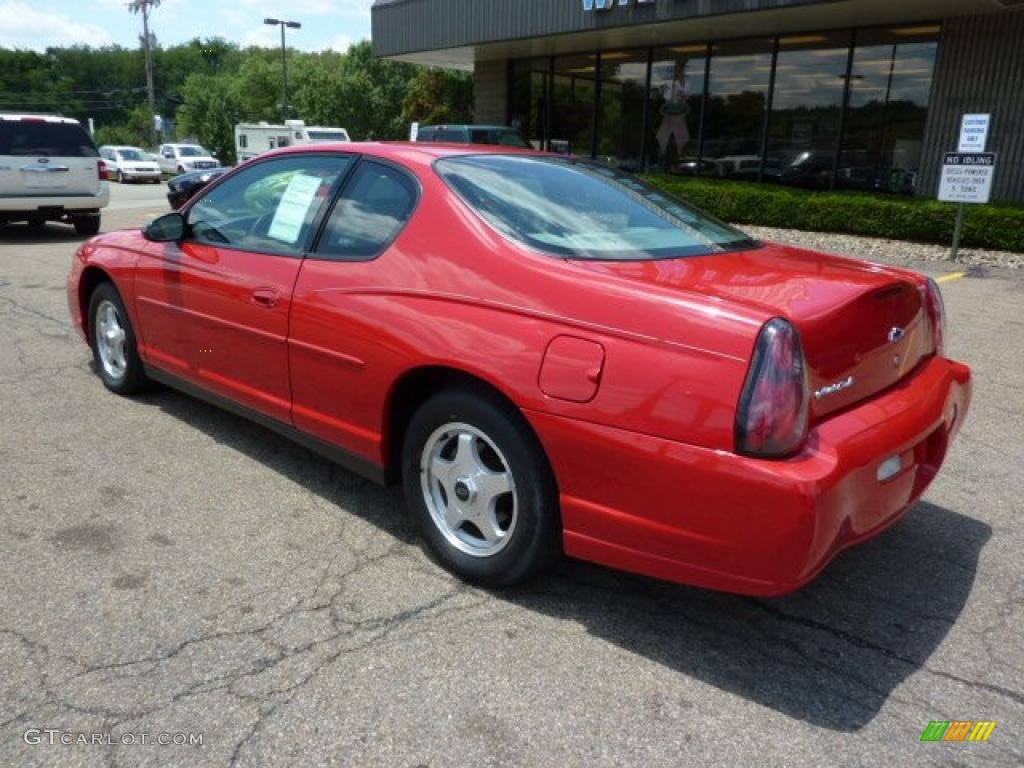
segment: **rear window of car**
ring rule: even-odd
[[[746,235],[633,176],[594,162],[536,156],[498,155],[471,155],[440,160],[434,166],[448,185],[498,231],[532,248],[562,258],[631,261],[687,257],[753,248],[757,244]]]
[[[24,120],[0,120],[0,155],[14,156],[61,157],[98,157],[98,152],[92,140],[80,125],[72,123],[59,123]]]

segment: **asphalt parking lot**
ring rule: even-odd
[[[1024,761],[1024,500],[1024,274],[990,268],[944,282],[952,355],[971,363],[977,375],[974,408],[945,469],[922,503],[888,534],[843,555],[812,587],[780,600],[760,600],[710,593],[569,562],[525,587],[497,594],[464,586],[423,556],[403,518],[400,491],[382,490],[254,425],[166,389],[129,401],[108,394],[90,370],[90,354],[69,323],[63,284],[78,238],[71,229],[53,225],[39,234],[14,225],[0,231],[0,509],[0,766],[577,766],[784,765],[788,766],[1019,765]],[[166,209],[163,186],[116,187],[103,229],[137,225]],[[931,720],[990,720],[998,723],[988,743],[921,743],[920,736]],[[29,744],[28,729],[135,737],[135,744]],[[138,744],[142,734],[201,734],[202,746]],[[928,263],[920,268],[938,276],[954,269]]]

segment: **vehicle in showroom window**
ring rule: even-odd
[[[80,235],[94,235],[100,230],[101,209],[108,205],[110,196],[106,168],[93,141],[77,120],[57,116],[47,115],[0,113],[0,224],[25,221],[32,227],[42,228],[49,220],[72,224]]]
[[[839,551],[893,526],[929,487],[967,413],[972,391],[970,368],[944,357],[944,310],[937,285],[913,272],[757,241],[623,172],[585,161],[511,149],[424,144],[353,144],[343,149],[293,148],[267,154],[217,179],[180,211],[158,218],[143,230],[110,234],[78,249],[68,282],[70,314],[93,350],[97,372],[109,390],[131,396],[155,380],[233,409],[382,483],[399,482],[428,549],[449,570],[474,583],[499,587],[526,579],[563,554],[665,579],[744,594],[779,595],[808,584]]]

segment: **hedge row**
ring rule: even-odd
[[[660,174],[650,174],[647,178],[655,184],[724,220],[735,223],[813,231],[850,234],[929,243],[951,244],[955,224],[956,206],[931,200],[888,196],[856,192],[817,192],[745,182],[683,178]],[[963,241],[964,246],[1024,253],[1024,207],[1001,205],[968,206]]]

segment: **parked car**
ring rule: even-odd
[[[438,125],[419,127],[414,140],[418,142],[434,142],[468,144],[494,145],[524,148],[529,148],[529,145],[517,129],[508,126],[488,125]]]
[[[214,180],[220,177],[231,169],[223,167],[200,171],[194,171],[177,176],[169,180],[167,198],[171,208],[175,211],[181,207],[198,192]]]
[[[109,189],[106,169],[91,138],[76,120],[57,116],[0,113],[0,223],[26,221],[32,227],[43,227],[47,221],[70,222],[81,235],[94,235],[100,230],[101,210],[109,204]]]
[[[929,487],[966,416],[971,397],[971,370],[944,356],[945,319],[938,286],[917,273],[754,240],[634,176],[582,160],[519,151],[415,144],[353,144],[345,148],[290,148],[258,157],[216,180],[180,211],[163,215],[138,232],[121,231],[78,249],[67,285],[72,321],[91,345],[98,376],[112,392],[131,396],[157,380],[239,412],[381,483],[402,481],[412,516],[436,559],[464,579],[493,586],[519,582],[564,553],[673,581],[753,595],[784,594],[809,582],[841,551],[895,524]]]
[[[220,167],[219,161],[207,150],[200,145],[187,143],[177,144],[162,144],[159,150],[160,158],[159,162],[161,170],[165,173],[174,174],[180,174],[195,170],[206,170]]]
[[[119,183],[125,183],[132,180],[159,183],[162,179],[162,173],[158,163],[149,159],[149,154],[137,147],[104,145],[98,151],[107,165],[108,173]]]

